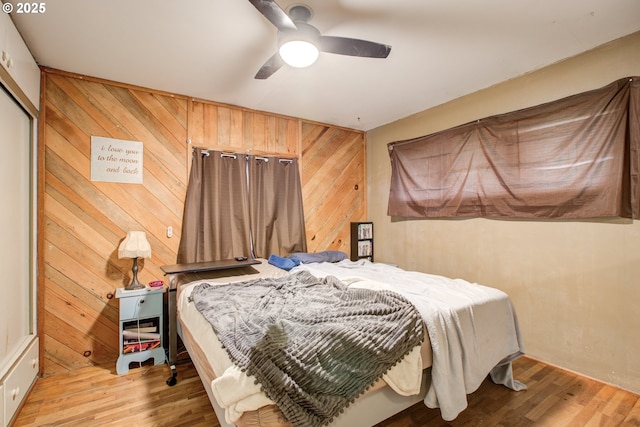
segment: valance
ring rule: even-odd
[[[640,139],[640,77],[628,77],[616,81],[602,88],[526,109],[490,117],[437,133],[413,139],[388,144],[392,169],[388,215],[404,217],[500,217],[523,218],[576,218],[621,217],[638,219],[640,215],[639,151]]]

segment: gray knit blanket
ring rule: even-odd
[[[190,295],[196,307],[210,323],[233,363],[248,374],[255,376],[265,394],[275,402],[289,422],[295,426],[320,426],[328,424],[355,399],[423,340],[423,324],[420,315],[409,301],[394,292],[363,289],[350,289],[333,276],[319,279],[304,271],[297,274],[275,279],[261,279],[225,285],[198,284]]]

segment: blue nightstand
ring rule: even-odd
[[[162,287],[157,289],[151,288],[136,290],[127,290],[120,288],[116,290],[116,296],[119,300],[119,346],[120,354],[118,358],[116,368],[117,374],[127,373],[131,362],[144,362],[153,357],[155,365],[163,364],[165,360],[165,353],[163,339],[163,295],[166,289]]]

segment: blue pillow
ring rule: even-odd
[[[302,263],[336,262],[343,260],[348,258],[347,254],[341,251],[333,250],[324,251],[315,253],[303,253],[305,252],[291,254],[289,258],[298,260]]]
[[[322,253],[326,254],[327,260],[327,262],[338,262],[348,258],[347,254],[341,251],[335,250],[329,250],[322,252]]]
[[[278,256],[272,253],[268,259],[268,263],[273,265],[284,270],[290,270],[300,264],[300,260],[289,258],[285,258]]]

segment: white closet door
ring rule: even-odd
[[[0,85],[0,228],[0,296],[0,371],[17,351],[21,351],[34,331],[33,318],[31,275],[31,211],[30,207],[32,198],[31,187],[32,170],[31,165],[31,118]]]

